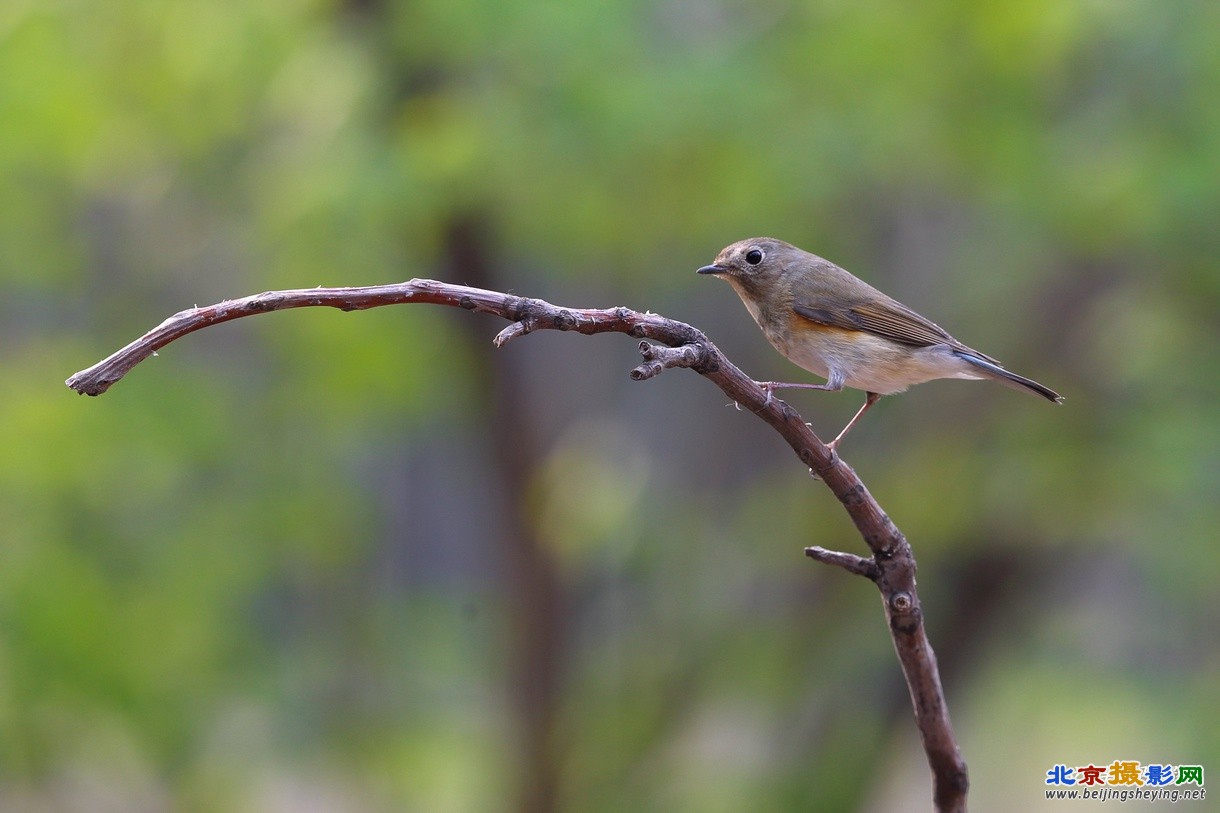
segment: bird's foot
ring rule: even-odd
[[[774,399],[774,386],[775,382],[755,382],[762,388],[766,395],[766,398],[763,405],[764,409],[770,406],[770,405]]]

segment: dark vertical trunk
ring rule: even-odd
[[[506,516],[493,541],[501,555],[511,631],[510,688],[519,726],[520,786],[516,810],[520,813],[549,813],[557,809],[559,771],[555,732],[564,661],[564,623],[567,601],[554,556],[542,546],[525,511],[527,483],[538,467],[540,455],[529,414],[528,395],[507,368],[507,358],[479,352],[474,358],[483,389],[491,434],[484,446],[492,451],[495,477],[504,496]],[[496,289],[494,243],[486,217],[459,214],[449,219],[444,237],[445,259],[455,281],[479,287]],[[475,329],[475,320],[460,320],[459,324]]]

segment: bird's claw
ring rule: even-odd
[[[770,406],[770,405],[774,399],[772,382],[757,382],[766,394],[766,398],[763,405],[764,409]]]

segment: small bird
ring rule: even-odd
[[[880,396],[903,392],[910,386],[939,378],[990,379],[1061,404],[1064,398],[1042,384],[1004,369],[1000,362],[961,343],[942,328],[829,261],[775,238],[760,237],[736,242],[723,249],[712,264],[698,269],[697,273],[719,276],[733,287],[771,344],[793,363],[827,380],[824,384],[759,382],[769,395],[778,388],[799,388],[835,391],[848,387],[866,391],[866,402],[828,446],[833,450]]]

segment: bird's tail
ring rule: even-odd
[[[986,376],[1015,389],[1030,391],[1055,403],[1062,403],[1064,399],[1056,392],[1037,382],[1014,373],[1005,369],[999,365],[976,355],[954,350],[955,355],[979,369]]]

